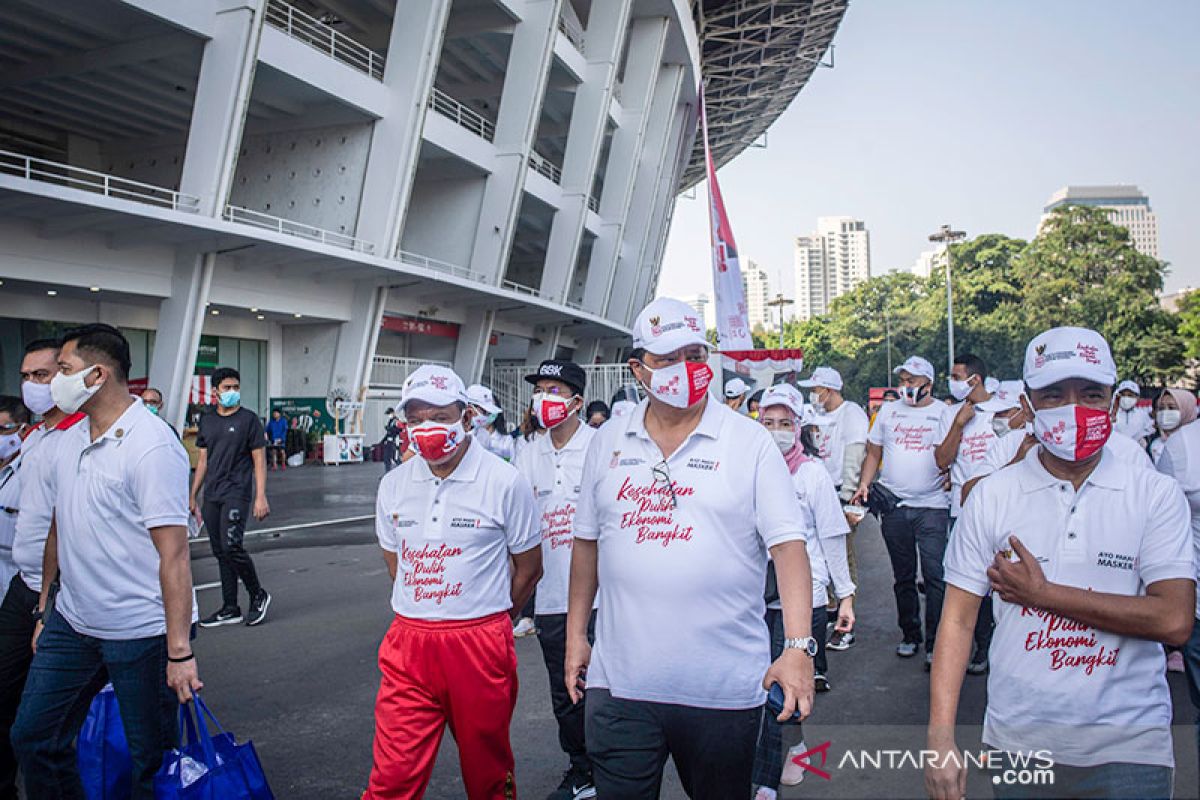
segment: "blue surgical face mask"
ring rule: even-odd
[[[225,408],[232,408],[240,405],[240,392],[233,390],[229,390],[224,392],[220,393],[218,400],[220,405]]]
[[[153,414],[157,416],[160,415],[160,406],[157,404],[145,404],[145,407]]]

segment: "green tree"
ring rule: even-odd
[[[1193,359],[1200,359],[1200,291],[1191,291],[1180,299],[1177,314],[1178,325],[1177,332],[1181,339],[1186,357]]]

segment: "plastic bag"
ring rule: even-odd
[[[239,745],[231,733],[225,732],[197,693],[191,703],[180,707],[181,730],[186,732],[182,746],[167,753],[154,782],[156,800],[274,800],[252,742]],[[210,735],[205,717],[211,719],[218,731],[217,736]]]

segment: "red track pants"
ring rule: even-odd
[[[425,793],[447,723],[458,745],[462,775],[469,800],[507,800],[515,797],[514,758],[508,733],[518,694],[517,664],[510,617],[504,612],[479,619],[458,621],[423,621],[396,616],[378,652],[382,679],[375,712],[374,763],[365,800],[419,800]]]

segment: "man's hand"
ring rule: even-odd
[[[960,429],[965,427],[974,417],[976,413],[975,404],[970,400],[966,400],[962,402],[952,424]]]
[[[937,753],[937,758],[927,761],[925,771],[925,784],[927,793],[932,800],[962,800],[966,795],[967,770],[961,753],[952,740],[947,746],[930,746],[929,749]]]
[[[869,493],[869,485],[860,485],[851,498],[850,503],[852,505],[857,505],[866,506],[868,501]]]
[[[198,505],[196,496],[194,494],[189,497],[189,511],[194,517],[197,513]]]
[[[564,680],[572,703],[579,703],[584,697],[584,690],[586,686],[586,674],[590,661],[592,648],[585,637],[568,636],[564,669]]]
[[[181,704],[191,701],[194,691],[198,691],[204,687],[198,676],[197,660],[193,658],[188,661],[180,663],[168,662],[166,674],[168,686],[175,691]]]
[[[840,600],[837,615],[837,620],[835,626],[835,632],[847,633],[853,630],[856,620],[855,614],[853,608],[853,597],[849,596]]]
[[[806,653],[794,648],[789,648],[770,666],[763,680],[763,688],[769,690],[770,686],[777,683],[784,692],[785,700],[783,709],[777,718],[780,723],[785,722],[798,710],[802,720],[811,714],[814,696],[814,672],[813,661]]]
[[[1041,600],[1048,583],[1037,560],[1016,536],[1009,536],[1009,542],[1019,560],[1013,563],[1004,552],[997,553],[993,565],[986,571],[994,590],[1004,601],[1026,607],[1041,608]]]
[[[35,655],[37,651],[37,642],[44,628],[44,623],[42,620],[38,620],[35,624],[35,628],[31,640],[31,650]]]
[[[270,513],[270,507],[266,498],[260,495],[255,499],[252,513],[256,521],[263,521]]]

